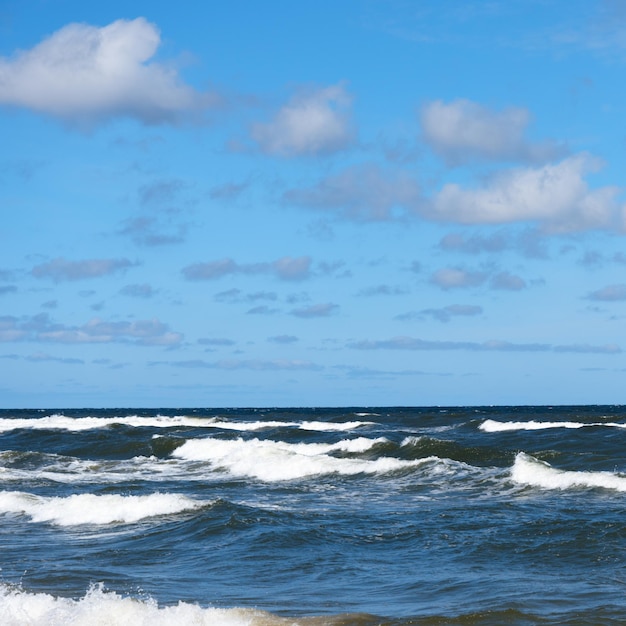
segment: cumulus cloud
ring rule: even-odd
[[[534,162],[547,160],[557,155],[561,151],[554,143],[531,143],[523,137],[530,118],[527,109],[511,107],[499,112],[491,110],[477,103],[464,99],[460,99],[449,103],[439,100],[428,103],[422,109],[420,117],[424,139],[440,155],[451,165],[458,165],[474,159],[517,160]]]
[[[516,343],[500,340],[490,340],[483,342],[427,340],[405,336],[398,336],[389,339],[381,340],[362,340],[349,343],[347,347],[360,350],[400,350],[423,351],[458,351],[491,352],[572,352],[606,354],[617,354],[622,352],[621,348],[614,344],[595,346],[585,344],[561,345],[555,346],[544,343]]]
[[[142,298],[150,298],[155,295],[156,292],[151,285],[145,283],[143,284],[135,284],[127,285],[120,290],[120,294],[128,296]]]
[[[591,190],[584,176],[600,168],[600,161],[586,154],[577,154],[556,163],[535,167],[521,168],[500,172],[480,188],[466,189],[457,184],[447,183],[423,208],[424,217],[441,221],[452,221],[467,224],[499,224],[517,222],[539,222],[546,232],[565,233],[593,229],[609,229],[623,231],[625,224],[625,208],[616,199],[621,190],[616,187],[603,187]]]
[[[29,318],[18,318],[11,316],[0,317],[0,341],[34,341],[73,344],[98,343],[128,343],[144,346],[166,346],[171,347],[179,345],[184,337],[181,333],[170,331],[168,326],[156,319],[148,320],[139,320],[131,322],[124,321],[108,322],[96,317],[81,326],[68,326],[52,322],[47,314],[43,313]]]
[[[307,256],[301,257],[284,257],[272,262],[245,264],[238,264],[233,259],[229,258],[209,262],[192,264],[183,268],[182,272],[186,279],[195,281],[202,280],[213,280],[227,275],[240,274],[272,274],[283,280],[293,281],[304,280],[310,276],[311,258]]]
[[[136,265],[127,259],[92,259],[76,261],[70,261],[60,257],[48,262],[36,266],[31,270],[31,274],[37,278],[54,280],[55,282],[81,280],[101,277],[125,270]]]
[[[156,26],[141,17],[133,20],[118,20],[104,27],[75,23],[65,26],[31,49],[17,52],[11,58],[0,58],[0,104],[23,107],[72,121],[90,124],[119,116],[134,118],[146,124],[153,124],[176,121],[184,114],[197,112],[214,103],[215,97],[199,93],[181,81],[175,69],[168,65],[150,61],[154,56],[160,44],[160,33]]]
[[[311,187],[289,189],[283,195],[283,202],[320,210],[333,211],[346,218],[367,221],[381,221],[394,219],[410,210],[415,210],[420,199],[420,189],[414,177],[405,171],[385,170],[374,164],[363,164],[356,166],[348,167],[338,174],[327,176]]]
[[[588,299],[598,301],[621,301],[626,300],[626,284],[613,284],[592,292],[587,297]]]
[[[306,91],[296,95],[283,107],[279,110],[271,121],[264,123],[257,123],[252,126],[251,135],[263,152],[276,156],[287,157],[333,153],[345,148],[353,142],[354,134],[350,119],[351,98],[342,84]]]

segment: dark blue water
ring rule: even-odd
[[[626,408],[595,405],[591,407],[499,407],[299,409],[209,409],[0,411],[0,624],[189,624],[626,624]]]

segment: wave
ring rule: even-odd
[[[129,624],[157,626],[172,626],[180,624],[195,624],[199,626],[293,626],[300,624],[334,624],[334,619],[325,620],[314,618],[299,620],[278,617],[270,613],[254,609],[236,608],[229,609],[217,608],[203,608],[195,604],[180,602],[174,606],[160,606],[153,599],[141,600],[123,596],[111,591],[104,591],[102,585],[93,586],[80,600],[53,596],[43,593],[32,593],[0,584],[0,610],[3,626],[48,626],[52,624],[79,624],[83,626],[94,626],[104,624],[108,626],[125,626]]]
[[[252,431],[277,428],[296,428],[313,431],[345,431],[352,430],[374,423],[361,421],[339,422],[305,421],[298,422],[276,421],[257,421],[249,422],[224,420],[214,417],[164,416],[160,415],[149,417],[135,415],[127,416],[103,417],[85,417],[73,418],[59,413],[39,418],[0,418],[0,432],[5,432],[21,429],[44,430],[63,430],[75,432],[105,428],[114,425],[123,425],[133,427],[172,428],[179,427],[208,428],[241,431]]]
[[[205,461],[217,468],[225,470],[238,477],[248,477],[270,482],[298,479],[328,474],[351,475],[362,474],[382,474],[415,467],[433,459],[403,460],[390,457],[381,457],[371,460],[365,459],[345,458],[329,455],[335,452],[362,453],[379,444],[384,444],[387,440],[383,438],[373,439],[361,438],[346,440],[333,444],[294,444],[260,439],[244,440],[240,438],[233,440],[206,439],[188,440],[173,452],[172,456],[190,461]]]
[[[87,494],[79,494],[66,497],[45,497],[18,491],[2,491],[0,495],[0,514],[18,514],[27,515],[34,522],[47,522],[61,526],[71,526],[89,524],[102,525],[116,523],[128,524],[159,516],[176,514],[199,509],[214,504],[211,502],[195,500],[182,495],[162,493],[133,496],[107,494],[103,495]]]
[[[622,492],[626,491],[626,477],[610,472],[565,471],[554,468],[547,463],[539,460],[521,451],[516,456],[511,472],[511,477],[513,481],[520,484],[554,490],[564,490],[580,488],[603,488]]]
[[[568,422],[562,421],[556,422],[531,420],[522,422],[517,421],[509,422],[503,422],[489,419],[480,424],[479,429],[485,432],[499,432],[521,430],[538,430],[558,428],[576,429],[587,427],[599,426],[621,428],[626,428],[626,424],[622,423],[608,422],[587,423],[579,422]]]

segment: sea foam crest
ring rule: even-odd
[[[173,456],[191,461],[207,461],[217,468],[223,469],[238,477],[250,477],[269,482],[304,478],[312,476],[330,474],[353,475],[362,473],[375,474],[391,472],[419,465],[431,459],[405,460],[388,457],[381,457],[373,460],[349,458],[340,458],[328,455],[333,452],[363,453],[377,444],[387,442],[385,438],[372,439],[362,438],[341,441],[334,444],[293,444],[269,440],[244,440],[240,438],[232,440],[223,440],[206,438],[189,440],[173,452]]]
[[[521,451],[516,457],[511,472],[512,481],[522,484],[546,489],[563,490],[578,488],[604,488],[622,492],[626,490],[626,477],[610,472],[567,471],[554,468],[547,463],[539,460]]]
[[[610,422],[589,423],[557,421],[537,421],[533,420],[522,422],[518,421],[504,422],[488,419],[483,422],[478,428],[485,432],[497,432],[521,430],[538,430],[558,428],[576,429],[593,426],[600,426],[622,428],[626,428],[626,424]]]
[[[373,424],[372,422],[357,421],[341,422],[305,421],[300,422],[260,420],[251,422],[226,420],[217,418],[204,418],[184,416],[164,416],[160,415],[149,417],[133,415],[129,416],[101,417],[71,417],[61,414],[55,414],[39,418],[0,418],[0,433],[20,429],[45,430],[63,430],[74,432],[104,428],[113,425],[124,425],[134,427],[168,428],[179,427],[207,428],[240,431],[252,431],[276,428],[286,428],[290,427],[313,431],[346,431]]]
[[[99,495],[93,494],[77,494],[66,497],[45,497],[18,491],[2,491],[0,495],[0,514],[10,513],[28,515],[33,522],[47,522],[61,526],[69,526],[89,524],[134,523],[149,518],[164,515],[169,515],[199,509],[212,503],[194,500],[183,495],[162,493],[155,493],[147,495],[129,496],[110,494]]]
[[[159,607],[154,600],[141,601],[104,590],[98,585],[89,590],[83,598],[76,600],[54,596],[42,593],[31,593],[0,584],[0,614],[3,626],[49,626],[53,624],[71,624],[77,626],[129,626],[180,626],[190,624],[201,626],[295,626],[297,621],[278,617],[260,610],[236,608],[232,609],[204,608],[197,605],[181,602],[174,606]]]

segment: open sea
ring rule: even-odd
[[[0,410],[0,625],[93,625],[346,626],[351,625],[626,624],[626,407],[614,406],[525,407],[214,409]]]

